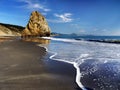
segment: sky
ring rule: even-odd
[[[50,27],[52,32],[64,33],[67,34],[74,33],[84,35],[115,35],[120,36],[120,0],[0,0],[0,22],[3,23],[13,24],[23,26],[25,27],[27,25],[30,15],[32,11],[38,11],[43,15],[44,15]]]

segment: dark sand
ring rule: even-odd
[[[50,60],[49,61],[48,55],[44,48],[37,46],[36,47],[36,43],[13,40],[15,41],[0,42],[0,90],[79,90],[76,83],[75,82],[75,68],[71,65],[66,63]]]

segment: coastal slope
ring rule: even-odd
[[[16,25],[9,24],[1,23],[0,24],[0,36],[20,36],[22,31],[23,31],[24,27]]]

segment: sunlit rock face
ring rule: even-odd
[[[23,30],[22,35],[23,36],[50,36],[50,29],[44,16],[42,15],[37,11],[33,11],[31,14],[29,21],[25,29]]]

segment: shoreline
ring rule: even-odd
[[[72,65],[76,70],[76,79],[75,80],[78,86],[83,90],[87,90],[82,84],[80,81],[81,76],[80,71],[80,69],[78,65],[76,64],[78,63],[66,61],[61,59],[54,59],[54,58],[57,54],[58,53],[54,53],[51,57],[50,55],[50,59],[55,60],[62,62],[64,62]],[[53,53],[53,52],[52,51],[52,53]]]
[[[80,81],[81,80],[81,76],[80,69],[77,63],[73,62],[66,61],[61,59],[54,59],[54,58],[57,54],[57,53],[50,51],[44,46],[39,45],[37,46],[43,47],[47,50],[45,51],[50,53],[54,54],[49,57],[52,61],[53,60],[63,62],[69,64],[71,64],[76,70],[76,78],[75,76],[76,79],[75,80],[79,88],[79,90],[87,90],[89,90],[85,88]],[[82,89],[80,89],[80,88],[81,88]]]
[[[44,47],[45,48],[47,52],[52,53],[54,54],[52,55],[50,55],[49,58],[50,60],[60,63],[64,63],[72,66],[73,68],[74,66],[75,72],[75,80],[73,81],[75,81],[77,85],[77,89],[75,90],[94,90],[88,87],[84,87],[84,85],[80,82],[81,78],[80,68],[77,63],[73,62],[66,61],[62,59],[54,59],[54,57],[58,54],[53,52],[52,52],[47,49],[46,47],[38,45],[41,47]]]
[[[60,62],[52,60],[45,61],[44,59],[45,55],[46,57],[45,48],[37,46],[36,43],[31,42],[17,41],[19,40],[14,41],[14,40],[10,42],[4,42],[0,43],[0,47],[2,48],[0,52],[0,56],[2,57],[0,62],[1,66],[0,81],[0,89],[9,90],[26,90],[30,89],[35,90],[73,90],[80,90],[74,81],[75,77],[73,77],[75,73],[74,67],[68,63]],[[67,70],[63,70],[64,67]],[[68,73],[72,73],[71,75]],[[7,56],[7,57],[4,56],[8,55]],[[49,62],[49,66],[48,64]],[[12,88],[9,88],[10,87]]]
[[[52,52],[52,51],[50,51],[47,49],[47,47],[39,45],[40,47],[44,47],[46,49],[47,52],[52,53],[53,55],[51,55],[49,58],[52,60],[62,62],[72,65],[76,69],[76,76],[75,76],[75,81],[79,88],[78,88],[78,90],[93,90],[87,87],[84,87],[84,85],[80,81],[81,80],[81,73],[80,73],[80,68],[79,68],[79,65],[76,62],[70,62],[71,61],[63,60],[63,59],[54,59],[54,58],[57,54],[56,52]],[[51,37],[42,37],[43,39],[45,39],[45,40],[50,40],[51,39]],[[60,39],[55,39],[55,40],[58,40],[59,41],[59,40],[61,41]],[[53,39],[54,40],[54,39]],[[70,42],[70,41],[69,41]]]

